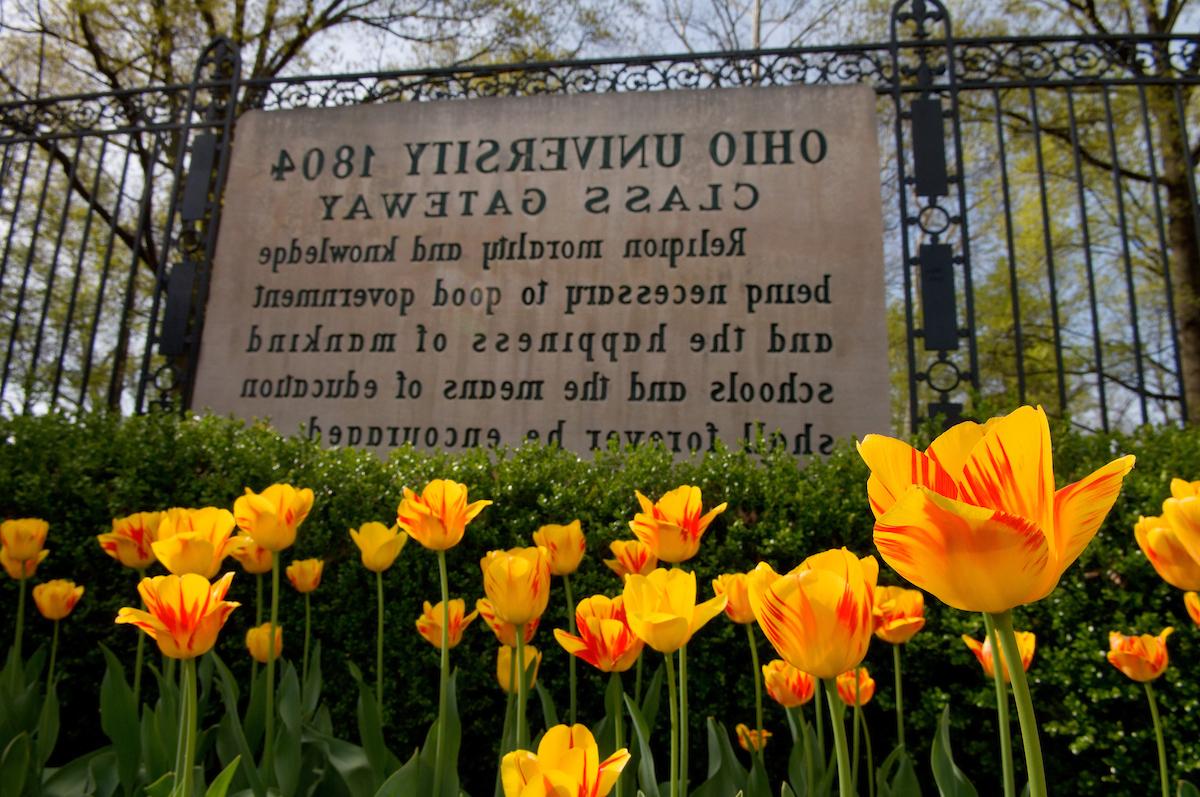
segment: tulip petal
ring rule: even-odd
[[[728,600],[728,595],[721,594],[696,606],[692,616],[690,634],[694,635],[701,628],[712,619],[723,612]]]
[[[882,556],[901,576],[955,608],[970,611],[1001,612],[1042,597],[1051,557],[1043,531],[1025,518],[953,501],[924,488],[912,491],[875,523],[874,541]]]
[[[1117,459],[1098,469],[1086,477],[1058,491],[1054,497],[1053,543],[1058,554],[1058,569],[1060,573],[1072,564],[1091,541],[1119,495],[1123,479],[1134,466],[1135,456],[1129,455]]]
[[[1040,408],[1022,407],[991,425],[964,465],[960,486],[962,490],[961,498],[969,503],[1024,518],[1044,531],[1049,532],[1053,525],[1054,485],[1049,427],[1044,411]]]
[[[964,421],[945,431],[932,442],[926,452],[928,456],[944,469],[955,482],[960,479],[964,467],[974,447],[983,437],[985,430],[983,426],[971,421]]]
[[[871,471],[867,486],[868,498],[876,519],[885,513],[915,485],[928,487],[941,494],[951,497],[957,497],[957,488],[952,478],[935,460],[899,440],[884,436],[871,434],[865,437],[858,445],[858,452]]]

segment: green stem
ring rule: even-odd
[[[621,750],[624,746],[624,724],[623,720],[624,704],[624,691],[619,672],[614,672],[613,675],[621,689],[622,700],[621,701],[621,711],[613,718],[615,722],[614,730],[615,742],[615,746],[614,750]],[[624,797],[624,778],[622,773],[617,779],[615,786],[615,797]]]
[[[576,656],[568,656],[569,672],[569,721],[572,726],[577,723],[577,689]],[[571,635],[577,635],[575,616],[575,605],[569,575],[564,573],[563,580],[565,592],[569,631]]]
[[[1146,681],[1144,685],[1154,725],[1156,737],[1159,763],[1162,797],[1169,797],[1169,777],[1163,728],[1157,706],[1155,695],[1150,682]]]
[[[825,759],[826,748],[825,744],[824,723],[824,691],[819,685],[814,689],[815,699],[814,723],[816,727],[817,750],[824,761]]]
[[[265,728],[265,744],[263,754],[263,771],[265,783],[271,784],[274,777],[274,765],[273,754],[275,723],[275,665],[276,659],[274,642],[278,625],[279,561],[279,552],[272,552],[272,582],[270,620],[268,639]]]
[[[1004,666],[1001,662],[1000,650],[994,624],[990,616],[985,613],[984,618],[990,645],[993,652],[993,679],[996,697],[1002,765],[1004,793],[1005,797],[1016,797],[1015,773],[1012,746],[1011,727],[1008,705],[1008,692],[1003,678]]]
[[[862,711],[856,706],[856,712],[858,716],[858,720],[862,727],[862,731],[865,747],[867,769],[866,769],[868,785],[869,797],[875,797],[875,783],[872,746],[869,730]]]
[[[14,648],[17,662],[23,664],[22,653],[23,623],[25,612],[25,591],[26,578],[24,575],[25,562],[21,562],[22,572],[22,576],[19,580],[19,588],[18,605],[15,632]]]
[[[836,684],[833,678],[821,679],[828,700],[831,723],[831,728],[834,738],[838,770],[839,797],[854,797],[850,759],[844,723],[845,706],[841,702],[836,693]]]
[[[643,662],[644,656],[639,655],[636,665],[635,686],[635,702],[640,708],[641,704],[643,673]]]
[[[809,797],[816,794],[814,757],[810,742],[810,735],[805,732],[805,728],[806,720],[804,719],[803,704],[795,709],[799,719],[802,743],[804,744],[804,753],[806,777],[806,792]]]
[[[1033,705],[1012,622],[1011,611],[992,614],[992,617],[1008,667],[1021,730],[1029,781],[1029,797],[1047,797],[1047,789],[1037,723],[1034,713]]]
[[[688,793],[689,758],[688,709],[687,676],[687,659],[686,655],[687,645],[685,644],[679,650],[679,668],[680,674],[679,689],[680,711],[679,737],[680,753],[680,797],[686,797]]]
[[[60,621],[56,620],[54,624],[50,657],[47,675],[47,694],[49,693],[49,689],[53,686],[55,673],[56,655],[58,646]]]
[[[181,688],[179,694],[179,725],[177,731],[177,738],[176,753],[172,773],[173,778],[172,797],[182,794],[182,779],[185,766],[184,762],[187,744],[187,735],[188,721],[187,712],[189,707]],[[181,679],[186,680],[186,675],[181,672]],[[173,679],[169,679],[169,683],[174,683]],[[175,659],[170,659],[173,665]]]
[[[259,573],[256,578],[255,628],[262,626],[263,602],[263,574]],[[252,687],[256,683],[258,662],[252,658],[251,661],[251,682]]]
[[[897,737],[899,746],[904,747],[905,742],[901,671],[901,645],[893,645],[893,655],[895,690],[895,700],[897,724]]]
[[[385,609],[382,577],[382,571],[376,571],[377,615],[376,674],[376,693],[377,713],[382,727],[383,721],[383,645]]]
[[[670,760],[669,797],[680,797],[679,788],[679,708],[676,683],[675,666],[671,653],[665,653],[670,721]]]
[[[445,735],[449,674],[449,606],[447,569],[444,550],[438,550],[439,574],[442,604],[438,723],[438,729],[435,752],[434,795],[440,797],[445,763],[446,744]],[[382,612],[382,591],[380,591],[380,604]]]
[[[194,659],[186,659],[183,663],[183,699],[186,703],[186,726],[181,726],[181,733],[186,733],[186,737],[183,762],[181,797],[191,797],[194,790],[194,766],[197,742],[197,722],[198,718],[196,664]]]
[[[525,713],[527,696],[526,692],[528,687],[527,678],[528,669],[524,659],[525,641],[524,643],[525,624],[516,625],[515,631],[517,670],[517,706],[516,710],[517,722],[516,734],[517,742],[517,749],[528,749],[525,724]]]
[[[851,780],[855,794],[858,794],[858,788],[860,737],[861,707],[859,705],[859,690],[858,673],[854,670],[855,680],[855,704],[853,708],[852,727],[853,725],[851,758],[852,764],[852,775]]]
[[[305,593],[305,628],[303,652],[302,667],[301,690],[307,683],[307,677],[309,657],[310,641],[311,615],[311,610],[310,593]]]
[[[763,757],[763,724],[762,676],[753,622],[745,624],[748,641],[750,648],[752,664],[752,673],[755,692],[755,707],[756,729],[758,734],[759,746],[755,753],[762,763]]]
[[[138,633],[137,640],[134,674],[133,691],[135,709],[140,716],[140,694],[143,664],[145,635],[144,633]],[[138,584],[145,578],[145,569],[140,567],[137,571],[138,575]],[[140,600],[140,606],[144,611],[145,605],[144,600]]]

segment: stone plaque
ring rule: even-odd
[[[889,399],[875,95],[867,87],[795,87],[442,101],[247,114],[237,124],[193,405],[271,422],[282,431],[318,435],[328,444],[387,450],[405,443],[451,450],[541,439],[581,452],[610,444],[659,440],[676,453],[709,449],[719,439],[732,446],[762,434],[800,457],[829,451],[835,439],[889,429]]]

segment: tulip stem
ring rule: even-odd
[[[259,627],[262,625],[264,581],[263,574],[256,574],[256,593],[255,616],[255,627]],[[252,669],[251,680],[252,685],[256,682],[258,661],[252,658],[251,665]]]
[[[817,750],[823,762],[827,761],[826,756],[826,752],[823,717],[825,709],[823,705],[824,701],[824,690],[820,688],[814,688],[815,697],[814,720],[816,731]]]
[[[182,789],[182,779],[185,766],[184,760],[187,743],[187,734],[188,720],[187,716],[188,704],[181,688],[179,694],[179,725],[177,731],[176,755],[172,771],[173,783],[171,797],[176,797],[183,794]],[[181,672],[181,679],[186,680],[185,676]]]
[[[1021,730],[1029,781],[1029,797],[1047,797],[1047,788],[1038,729],[1029,688],[1012,622],[1011,611],[991,614],[1003,651],[1003,659],[1010,663],[1007,668],[1009,672]]]
[[[616,681],[620,690],[622,698],[621,702],[622,708],[614,718],[614,752],[621,750],[624,746],[624,724],[623,720],[624,710],[624,691],[620,673],[614,671],[612,676]],[[618,775],[615,786],[615,797],[623,797],[624,793],[623,772]]]
[[[754,622],[745,624],[752,662],[752,674],[755,691],[755,708],[756,728],[760,746],[755,750],[755,754],[762,763],[763,758],[763,711],[762,688],[762,677],[754,627]]]
[[[905,733],[902,692],[901,663],[901,645],[893,645],[893,653],[895,692],[895,700],[897,724],[897,738],[899,746],[905,747]]]
[[[276,654],[275,641],[278,624],[279,562],[279,553],[274,551],[270,553],[272,558],[272,583],[270,617],[267,651],[266,711],[265,716],[265,744],[263,754],[263,767],[264,781],[270,785],[274,776],[274,766],[273,753],[275,722],[275,670]]]
[[[685,797],[688,793],[688,778],[689,772],[688,759],[689,746],[688,721],[687,663],[686,651],[688,645],[684,644],[679,650],[679,659],[680,681],[679,685],[680,715],[679,733],[680,743],[680,796]]]
[[[145,634],[140,632],[137,636],[137,641],[134,672],[133,691],[135,709],[140,717],[140,694],[143,666]],[[139,585],[145,577],[145,568],[138,568],[138,581]],[[145,609],[145,603],[142,599],[139,604],[144,611]]]
[[[670,764],[669,793],[670,797],[680,797],[679,784],[679,707],[677,700],[677,692],[674,660],[671,653],[665,653],[669,709],[671,729],[670,736]]]
[[[311,610],[310,593],[305,593],[305,630],[303,651],[302,666],[301,689],[303,690],[307,684],[308,665],[309,661],[311,617]]]
[[[804,753],[806,777],[806,790],[808,795],[816,795],[816,790],[814,760],[813,751],[811,748],[811,739],[809,734],[805,732],[806,721],[804,717],[803,704],[795,709],[799,718],[799,722],[801,735],[804,746]],[[815,691],[820,692],[820,688]]]
[[[383,646],[384,624],[384,597],[382,579],[382,571],[376,571],[377,615],[376,676],[376,697],[377,713],[382,728],[383,720]]]
[[[571,725],[576,724],[577,712],[577,689],[576,656],[569,656],[569,720]],[[570,635],[577,635],[575,616],[575,607],[569,574],[562,575],[565,592],[567,614]]]
[[[449,674],[449,606],[447,569],[444,550],[437,550],[442,605],[439,691],[438,728],[435,751],[434,796],[440,797],[443,780],[444,759],[446,750],[445,731]],[[381,660],[379,664],[380,690],[382,689],[382,665]],[[382,614],[382,584],[380,575],[380,605]],[[379,638],[382,639],[382,627]]]
[[[836,684],[833,678],[821,679],[828,699],[832,733],[834,738],[838,770],[839,797],[854,797],[855,793],[853,785],[850,758],[844,722],[845,707],[837,696],[836,691]]]
[[[641,708],[642,685],[643,675],[643,662],[644,656],[639,656],[636,664],[635,687],[635,703]]]
[[[1011,724],[1008,706],[1008,693],[1003,677],[1005,666],[1002,661],[1007,659],[997,654],[1000,650],[994,624],[990,616],[984,612],[985,623],[990,644],[993,654],[993,679],[996,697],[1003,775],[1004,797],[1016,797],[1015,777],[1011,733]]]
[[[517,749],[527,749],[526,723],[525,714],[527,695],[527,679],[528,669],[525,662],[525,644],[524,640],[525,630],[525,624],[518,624],[515,629],[516,655],[518,675],[516,683],[517,687],[516,728]]]
[[[24,574],[25,562],[23,561],[19,563],[22,568],[22,575],[19,581],[18,607],[17,611],[14,646],[17,663],[23,663],[22,654],[23,621],[24,619],[26,598],[25,597],[25,591],[26,578]]]
[[[183,789],[181,793],[182,797],[191,797],[194,790],[194,765],[197,743],[198,706],[197,701],[197,680],[195,659],[188,659],[183,661],[184,697],[187,707],[186,745],[184,754]]]
[[[1155,695],[1150,682],[1146,681],[1144,685],[1153,721],[1156,736],[1162,797],[1169,797],[1169,777],[1163,728],[1158,709]]]
[[[858,721],[861,725],[866,755],[866,769],[869,797],[875,797],[876,792],[873,762],[873,756],[871,739],[868,727],[860,707],[856,705],[856,713]]]
[[[855,679],[854,695],[855,703],[852,718],[852,750],[851,754],[852,768],[852,775],[851,780],[855,794],[858,794],[858,781],[860,757],[860,720],[861,710],[859,694],[859,673],[857,667],[853,672]]]
[[[53,629],[52,642],[49,664],[47,675],[47,695],[54,682],[56,658],[59,636],[59,629],[60,621],[55,620]],[[143,635],[139,634],[139,637]]]

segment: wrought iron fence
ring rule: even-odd
[[[904,425],[938,414],[949,420],[989,407],[1036,401],[1090,429],[1196,420],[1200,399],[1200,210],[1195,179],[1200,146],[1192,137],[1200,110],[1200,36],[1069,37],[957,39],[940,3],[911,0],[896,4],[889,41],[873,44],[242,81],[237,52],[224,40],[208,47],[190,84],[0,104],[0,411],[10,413],[109,407],[133,413],[157,404],[188,406],[194,373],[229,148],[241,112],[529,94],[696,90],[732,86],[866,84],[879,96],[880,139],[895,418]]]

